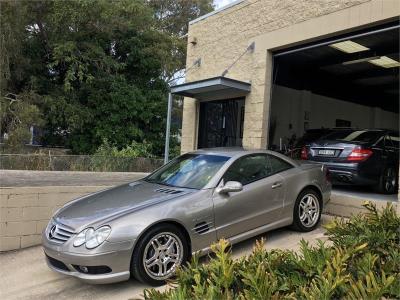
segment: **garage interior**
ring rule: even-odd
[[[307,131],[315,129],[343,127],[374,129],[374,128],[399,130],[399,70],[400,64],[399,42],[400,28],[398,21],[328,39],[313,44],[304,45],[274,53],[269,132],[269,148],[286,153],[292,149],[298,140]]]

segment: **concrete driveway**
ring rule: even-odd
[[[124,299],[141,298],[144,288],[149,287],[134,280],[115,284],[103,285],[92,285],[81,282],[79,280],[58,274],[48,269],[46,265],[41,247],[37,246],[21,250],[0,254],[0,299],[83,299],[87,300],[92,299]],[[253,246],[256,239],[266,238],[266,249],[277,248],[299,250],[298,243],[302,238],[314,244],[318,238],[325,240],[324,234],[324,230],[321,226],[312,232],[308,233],[299,233],[286,228],[273,231],[248,240],[238,244],[233,247],[233,256],[236,258],[251,252]],[[323,214],[322,223],[326,223],[331,218]]]

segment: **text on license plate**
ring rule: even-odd
[[[335,150],[329,150],[323,149],[325,150],[318,150],[318,154],[321,155],[333,155],[335,154]]]

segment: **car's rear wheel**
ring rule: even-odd
[[[377,191],[384,194],[393,194],[397,192],[398,186],[398,176],[396,171],[395,168],[391,167],[387,167],[382,171],[377,188]]]
[[[154,286],[158,286],[164,284],[169,279],[174,276],[177,267],[181,266],[189,258],[189,249],[184,235],[179,228],[171,224],[161,224],[152,228],[139,240],[132,257],[131,269],[131,273],[137,280]]]
[[[312,189],[304,189],[299,195],[296,200],[294,209],[293,222],[292,226],[295,230],[305,232],[311,231],[316,228],[321,217],[322,205],[322,200],[320,196],[317,192]]]

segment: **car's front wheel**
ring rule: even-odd
[[[154,286],[158,286],[164,284],[166,280],[174,276],[176,269],[185,262],[186,262],[189,256],[189,247],[184,235],[179,228],[171,224],[161,224],[152,228],[139,240],[132,257],[131,269],[131,273],[137,280]]]
[[[312,189],[304,189],[299,195],[296,200],[294,209],[293,222],[293,228],[298,231],[306,232],[311,231],[316,228],[321,217],[322,206],[321,204],[322,202],[318,193]]]

